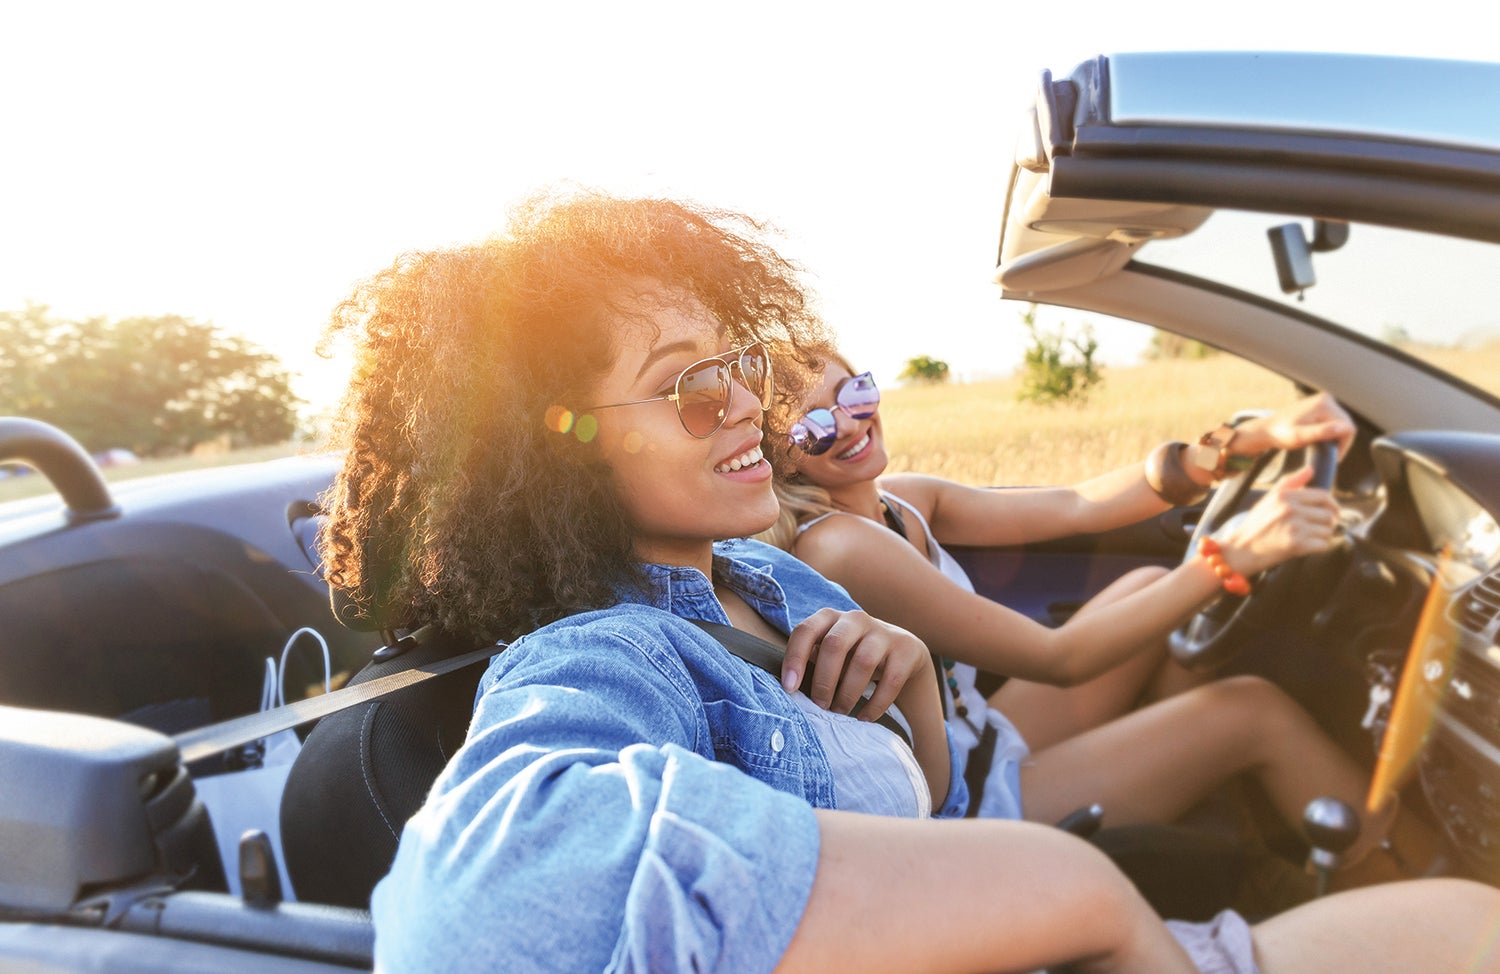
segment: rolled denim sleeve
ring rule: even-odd
[[[666,641],[617,631],[562,634],[517,642],[484,678],[469,738],[438,780],[425,806],[405,827],[394,866],[373,895],[377,965],[384,971],[723,971],[768,972],[777,964],[801,919],[816,869],[819,839],[813,809],[803,798],[777,790],[714,758],[700,699]],[[566,641],[590,638],[586,658]]]

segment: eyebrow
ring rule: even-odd
[[[666,357],[679,352],[690,352],[695,353],[699,350],[699,346],[696,342],[688,340],[680,340],[669,344],[656,347],[648,354],[637,373],[636,381],[640,380],[653,364]]]

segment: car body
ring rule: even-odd
[[[1420,258],[1452,241],[1468,254],[1500,243],[1500,65],[1326,55],[1126,54],[1102,56],[1061,77],[1045,76],[1024,120],[1009,179],[995,278],[1005,297],[1150,325],[1244,357],[1303,390],[1331,390],[1356,418],[1360,434],[1334,485],[1345,515],[1343,544],[1287,573],[1276,609],[1253,620],[1255,640],[1227,666],[1271,676],[1304,702],[1336,739],[1370,763],[1390,712],[1372,705],[1372,686],[1393,694],[1434,579],[1451,653],[1426,679],[1439,703],[1407,802],[1447,832],[1458,854],[1455,871],[1493,882],[1500,828],[1491,798],[1500,778],[1500,398],[1484,389],[1372,335],[1383,321],[1340,324],[1312,311],[1338,289],[1324,257],[1356,255],[1366,239],[1400,255],[1391,287],[1430,289]],[[24,461],[54,480],[61,498],[0,506],[0,758],[0,966],[25,962],[40,970],[339,970],[369,966],[369,917],[359,909],[263,899],[227,891],[193,794],[219,767],[185,768],[173,733],[256,710],[263,663],[305,627],[324,636],[332,673],[358,669],[386,640],[335,625],[313,547],[319,496],[332,483],[337,457],[311,456],[148,481],[110,491],[87,456],[61,432],[16,419],[0,421],[0,461]],[[1013,549],[955,549],[982,592],[1053,624],[1124,569],[1180,561],[1202,509],[1181,509],[1117,532]],[[1483,308],[1488,281],[1473,275],[1426,294],[1433,306],[1460,296]],[[1241,280],[1270,276],[1278,260],[1296,295],[1242,286]],[[293,662],[302,684],[316,683],[316,665]]]

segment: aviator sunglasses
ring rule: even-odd
[[[682,425],[691,436],[702,439],[712,436],[724,424],[729,407],[736,372],[741,384],[759,399],[762,410],[769,408],[773,394],[773,381],[769,356],[764,346],[757,341],[738,350],[700,360],[686,367],[677,377],[671,393],[631,401],[593,406],[588,411],[666,400],[674,402]]]
[[[791,443],[808,455],[821,455],[833,446],[838,434],[834,410],[840,410],[853,419],[865,419],[873,416],[880,402],[879,390],[869,371],[845,379],[836,386],[834,406],[830,409],[820,407],[809,410],[799,421],[793,423],[788,434]]]

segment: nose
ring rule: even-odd
[[[758,419],[764,414],[760,397],[750,389],[740,365],[736,362],[729,365],[730,385],[730,400],[726,417],[726,425],[748,418]]]

